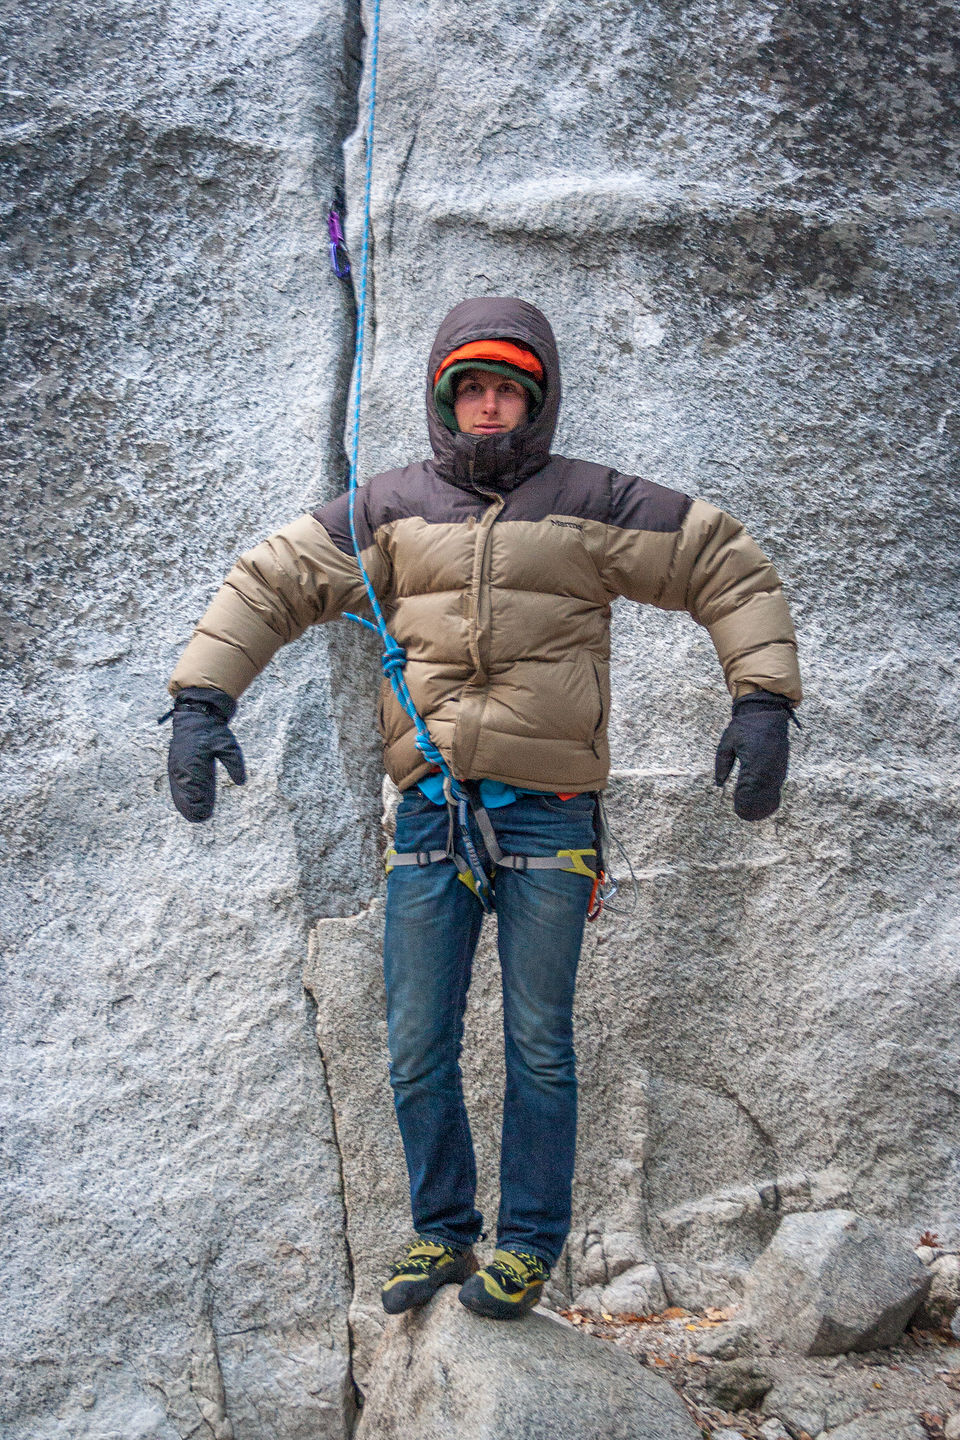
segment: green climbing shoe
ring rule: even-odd
[[[544,1261],[530,1252],[496,1248],[493,1260],[470,1277],[462,1286],[459,1293],[460,1302],[473,1312],[486,1317],[498,1319],[519,1319],[531,1309],[539,1299],[551,1271]]]
[[[394,1265],[381,1293],[383,1308],[388,1314],[397,1314],[427,1302],[442,1285],[462,1282],[478,1268],[478,1261],[472,1249],[461,1251],[429,1237],[418,1237],[416,1241],[409,1245],[403,1258]]]

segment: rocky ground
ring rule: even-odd
[[[857,1440],[952,1440],[960,1431],[960,1341],[940,1332],[910,1329],[897,1346],[880,1351],[821,1358],[805,1358],[772,1352],[726,1359],[727,1350],[720,1344],[721,1355],[701,1354],[729,1332],[739,1313],[734,1308],[697,1314],[674,1307],[654,1316],[611,1315],[606,1319],[575,1308],[558,1313],[571,1324],[622,1348],[663,1375],[675,1386],[705,1437],[719,1440]]]

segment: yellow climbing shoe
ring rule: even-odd
[[[409,1245],[403,1258],[394,1265],[381,1292],[383,1308],[388,1314],[398,1314],[418,1305],[425,1304],[442,1285],[462,1282],[477,1269],[478,1261],[472,1249],[462,1251],[428,1237],[418,1237],[416,1241]]]
[[[506,1249],[495,1249],[493,1260],[470,1277],[462,1286],[459,1293],[460,1302],[475,1313],[489,1318],[504,1319],[517,1319],[527,1313],[538,1301],[551,1270],[540,1257],[529,1252]]]

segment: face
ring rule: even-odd
[[[467,434],[480,435],[510,432],[528,417],[529,393],[522,384],[492,371],[478,368],[466,371],[458,377],[455,390],[454,411],[460,431]]]

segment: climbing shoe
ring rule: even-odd
[[[480,1315],[497,1319],[519,1319],[537,1304],[550,1273],[549,1267],[537,1256],[529,1252],[496,1248],[493,1260],[470,1277],[462,1286],[458,1298],[468,1309]]]
[[[397,1314],[427,1302],[440,1287],[446,1284],[462,1282],[477,1269],[478,1262],[472,1249],[461,1251],[429,1237],[418,1237],[416,1241],[409,1245],[403,1258],[394,1265],[381,1292],[383,1308],[388,1314]]]

